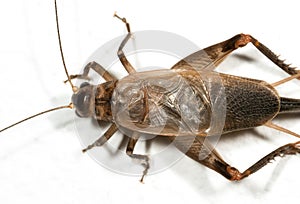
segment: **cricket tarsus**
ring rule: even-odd
[[[94,62],[90,62],[85,66],[82,74],[70,75],[70,78],[73,79],[77,78],[80,79],[90,80],[90,77],[88,77],[89,72],[91,69],[95,71],[97,73],[107,81],[116,81],[117,79],[117,78],[110,74],[104,67],[97,63],[98,62],[92,61]],[[69,81],[67,80],[66,80],[65,83]]]
[[[61,57],[64,68],[66,74],[68,79],[67,80],[70,84],[73,92],[76,93],[78,90],[79,89],[75,86],[73,84],[71,80],[71,78],[69,74],[68,73],[64,57],[63,52],[61,40],[60,33],[58,17],[57,5],[56,0],[54,0],[55,6],[56,25],[58,38],[60,51],[61,55]]]
[[[72,109],[73,108],[73,104],[71,102],[69,105],[61,106],[54,108],[44,111],[41,112],[26,118],[11,125],[1,130],[0,131],[1,132],[2,132],[12,127],[28,120],[41,115],[47,113],[58,110],[68,108]]]
[[[149,161],[149,157],[147,155],[133,154],[128,156],[132,157],[130,158],[136,159],[142,162],[141,163],[141,164],[144,168],[143,174],[140,180],[141,183],[144,183],[144,179],[147,174],[150,167]]]
[[[226,178],[232,181],[238,181],[243,179],[256,172],[263,167],[269,163],[277,157],[283,157],[287,155],[294,155],[300,153],[300,141],[293,143],[287,144],[278,148],[267,155],[248,168],[248,169],[241,173],[237,168],[231,166],[223,160],[216,150],[212,146],[207,140],[204,141],[205,138],[200,138],[196,137],[192,145],[186,153],[187,156],[213,170],[217,172]],[[174,142],[177,148],[183,151],[186,145],[185,138],[180,139]],[[205,157],[199,157],[200,153],[203,155],[205,154]]]
[[[127,59],[124,53],[123,49],[126,44],[130,38],[132,34],[131,34],[130,30],[130,26],[128,22],[127,23],[126,18],[123,18],[119,17],[115,12],[114,17],[116,17],[126,24],[126,27],[128,32],[126,36],[123,40],[120,45],[117,53],[120,60],[122,64],[126,70],[129,74],[135,73],[136,71],[135,69]]]
[[[287,144],[278,148],[261,159],[253,165],[246,170],[245,172],[247,172],[247,171],[251,174],[257,171],[264,166],[271,162],[276,157],[283,157],[287,155],[294,155],[300,153],[300,141],[297,141],[299,142]],[[245,175],[245,177],[247,176],[249,175]]]
[[[144,168],[143,174],[140,180],[141,183],[143,183],[144,178],[147,174],[150,167],[149,158],[149,156],[140,154],[133,154],[134,148],[140,136],[140,134],[136,132],[133,132],[131,137],[129,139],[126,150],[126,154],[132,158],[140,161],[140,163]]]
[[[126,26],[128,33],[132,32],[130,30],[130,26],[126,19],[127,18],[122,18],[117,15],[115,11],[114,16],[115,17],[119,19],[126,24]]]

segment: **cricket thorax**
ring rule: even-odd
[[[150,132],[153,134],[164,134],[165,131],[172,135],[175,135],[183,133],[190,134],[203,132],[210,126],[210,109],[208,108],[209,104],[205,103],[205,96],[199,93],[199,89],[196,89],[195,87],[188,78],[170,70],[159,70],[155,71],[135,73],[128,76],[119,81],[117,86],[114,91],[112,98],[112,108],[113,118],[117,125],[123,127],[133,129],[142,132]]]
[[[72,98],[72,102],[74,105],[76,109],[76,114],[80,117],[93,117],[97,119],[98,120],[107,121],[111,121],[112,117],[111,110],[111,103],[110,103],[113,91],[116,85],[116,81],[110,81],[99,85],[92,85],[86,82],[82,84],[81,85],[77,93],[73,94]]]
[[[112,121],[111,101],[112,95],[117,83],[117,81],[109,81],[107,82],[96,86],[95,95],[95,116],[97,120],[106,121]]]

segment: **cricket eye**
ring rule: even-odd
[[[91,85],[87,82],[83,82],[80,86],[80,88],[82,88],[86,86],[87,86]]]
[[[80,88],[78,92],[72,96],[72,102],[74,105],[76,109],[76,114],[80,117],[88,117],[92,116],[93,112],[92,104],[93,96],[92,86],[87,86],[87,85],[82,88]]]

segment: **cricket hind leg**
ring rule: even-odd
[[[237,49],[237,48],[246,46],[249,43],[251,43],[264,55],[276,65],[288,74],[293,75],[297,74],[298,72],[299,71],[295,70],[295,67],[290,67],[290,64],[286,64],[284,61],[284,60],[279,59],[279,55],[274,54],[271,50],[252,36],[247,34],[239,34],[232,38],[236,40],[233,40],[228,42],[228,44],[222,49],[226,51],[226,50]]]
[[[127,18],[123,18],[119,17],[115,12],[114,17],[115,17],[119,19],[124,23],[125,23],[127,30],[128,33],[127,34],[123,40],[120,45],[117,53],[119,58],[119,59],[126,70],[129,74],[135,73],[136,71],[135,69],[127,59],[124,53],[123,49],[126,44],[132,35],[130,30],[130,26],[126,19]]]
[[[133,159],[139,160],[144,168],[143,174],[140,180],[140,182],[143,182],[144,178],[147,174],[150,167],[149,161],[149,157],[147,155],[135,154],[133,153],[134,149],[135,146],[139,138],[139,133],[134,132],[130,138],[129,139],[126,150],[126,154],[132,158]]]
[[[216,68],[230,53],[239,48],[245,46],[249,43],[252,43],[258,50],[275,64],[290,75],[294,75],[300,73],[288,64],[284,63],[284,60],[280,60],[278,56],[273,53],[270,49],[250,35],[244,34],[239,34],[225,41],[216,44],[194,53],[188,56],[173,66],[172,69],[180,69],[184,68],[189,69],[193,68],[200,69],[208,69],[212,70]]]
[[[248,168],[248,169],[241,173],[238,169],[227,164],[205,138],[196,137],[191,146],[185,154],[194,160],[217,172],[226,178],[232,181],[238,181],[243,179],[256,172],[263,167],[272,161],[276,157],[283,157],[287,155],[294,155],[300,152],[300,141],[295,143],[291,143],[280,147],[268,154],[264,157]],[[181,150],[186,148],[184,139],[175,141],[175,146]]]

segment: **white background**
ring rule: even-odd
[[[229,182],[221,176],[189,159],[185,158],[171,168],[159,174],[146,177],[145,184],[139,183],[138,178],[116,174],[100,166],[87,156],[81,153],[81,147],[76,135],[73,122],[74,114],[72,110],[64,110],[39,117],[0,134],[0,203],[7,203],[122,203],[152,203],[157,202],[180,203],[186,202],[209,203],[221,203],[228,202],[235,203],[284,202],[299,201],[299,184],[300,156],[279,159],[241,182]],[[97,48],[109,40],[125,33],[124,26],[112,17],[115,10],[130,21],[132,30],[163,30],[179,34],[204,47],[225,40],[240,32],[249,33],[296,66],[300,65],[299,51],[300,37],[299,25],[300,13],[297,1],[205,1],[127,1],[65,0],[58,3],[62,40],[68,68],[70,73],[77,73],[89,55]],[[1,3],[0,12],[1,31],[0,36],[0,82],[1,90],[0,127],[4,127],[31,114],[59,105],[69,104],[71,93],[70,87],[61,82],[66,79],[59,54],[55,24],[54,5],[52,0],[30,0],[26,1],[14,0]],[[265,127],[260,127],[253,130],[224,136],[218,148],[228,162],[242,171],[266,154],[284,144],[298,139]],[[250,46],[235,53],[249,57],[245,62],[235,55],[219,68],[224,72],[262,79],[273,82],[287,76]],[[300,120],[295,116],[280,117],[276,122],[299,133],[299,125]],[[281,93],[299,98],[300,83],[292,82],[278,88]]]

